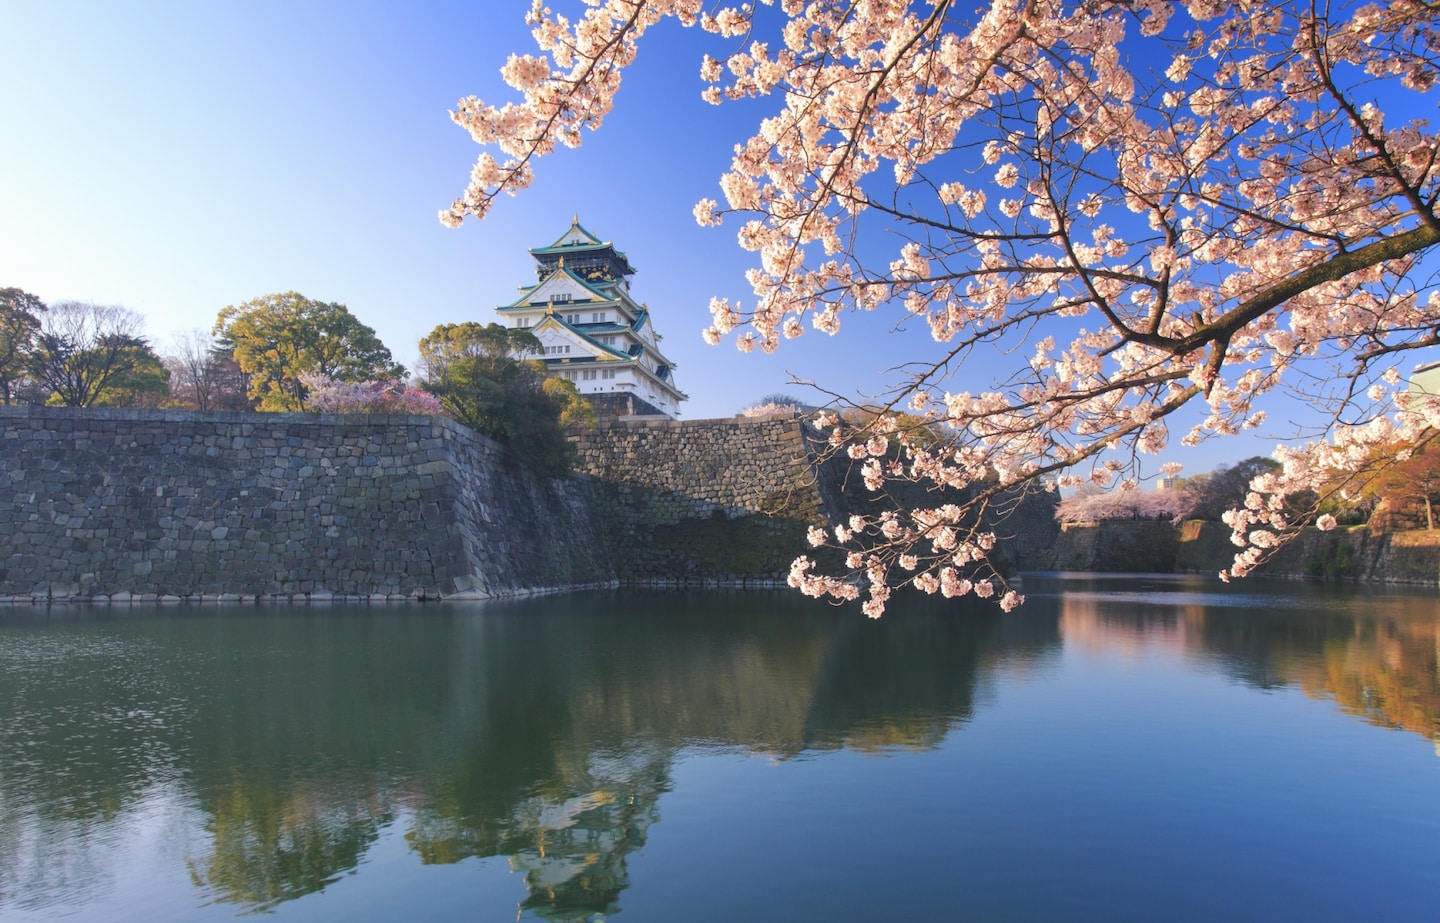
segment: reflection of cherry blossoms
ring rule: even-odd
[[[1440,342],[1440,299],[1418,261],[1440,241],[1436,135],[1419,115],[1435,102],[1437,32],[1431,8],[1414,0],[1307,7],[1288,3],[994,1],[978,15],[952,2],[789,0],[704,13],[699,0],[595,0],[575,22],[536,3],[529,13],[540,55],[511,58],[501,73],[523,99],[500,107],[463,99],[453,118],[507,160],[481,155],[468,189],[441,217],[452,226],[532,182],[532,160],[600,125],[643,33],[665,17],[746,43],[699,64],[709,102],[770,95],[777,108],[736,151],[720,185],[725,204],[702,199],[694,215],[705,226],[735,218],[740,246],[757,254],[748,305],[716,298],[705,338],[770,351],[808,326],[833,335],[846,311],[888,307],[926,324],[941,350],[912,367],[881,409],[837,436],[864,443],[863,479],[880,495],[901,480],[943,486],[959,498],[919,510],[906,501],[847,530],[847,573],[823,579],[802,559],[791,580],[807,592],[850,598],[863,586],[877,615],[892,584],[907,581],[928,592],[982,592],[995,578],[983,540],[1021,492],[1134,473],[1135,455],[1162,452],[1169,443],[1168,417],[1192,402],[1206,409],[1183,443],[1261,426],[1257,399],[1293,381],[1344,431],[1282,455],[1283,472],[1255,485],[1259,502],[1235,513],[1239,574],[1297,527],[1282,498],[1353,462],[1354,448],[1395,429],[1411,434],[1434,413],[1385,418],[1396,353]],[[976,348],[1018,356],[1014,372],[978,393],[953,387],[961,364]],[[868,450],[877,435],[891,442],[886,453]],[[892,258],[873,258],[898,235]]]

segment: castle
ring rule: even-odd
[[[496,308],[506,326],[530,330],[542,344],[543,360],[554,374],[565,377],[605,415],[678,417],[680,403],[688,398],[674,383],[674,364],[658,349],[661,338],[655,331],[648,307],[633,300],[627,278],[635,273],[625,254],[579,225],[577,216],[568,230],[551,245],[529,249],[536,262],[537,283],[521,287],[517,301]]]

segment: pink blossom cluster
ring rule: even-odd
[[[1091,522],[1107,520],[1175,520],[1184,518],[1192,506],[1191,498],[1181,492],[1173,490],[1142,490],[1134,488],[1088,494],[1075,494],[1060,501],[1056,507],[1056,518],[1063,522]]]
[[[977,11],[949,0],[772,0],[706,11],[699,0],[590,0],[574,22],[535,1],[530,18],[540,55],[512,57],[501,73],[521,100],[496,107],[467,97],[452,117],[502,158],[481,154],[465,192],[441,217],[453,226],[533,181],[533,160],[601,125],[643,34],[667,17],[732,40],[698,67],[709,102],[768,97],[775,104],[750,137],[736,146],[717,199],[701,199],[693,213],[702,226],[733,224],[740,247],[755,254],[747,300],[715,297],[704,339],[768,352],[811,329],[833,336],[848,312],[885,309],[924,325],[937,345],[897,382],[888,410],[867,427],[836,430],[836,451],[851,451],[866,485],[882,496],[899,480],[966,493],[959,510],[894,508],[896,537],[877,539],[880,521],[845,530],[860,557],[840,577],[820,578],[809,563],[791,578],[804,591],[847,599],[863,584],[878,612],[892,583],[979,594],[982,585],[942,558],[970,550],[1022,493],[1133,473],[1136,456],[1263,426],[1261,398],[1294,382],[1335,421],[1363,427],[1391,415],[1385,369],[1404,351],[1440,343],[1440,295],[1422,260],[1440,241],[1440,141],[1426,114],[1436,107],[1440,35],[1433,6],[1419,0],[1299,4],[1277,0],[990,0]],[[1282,511],[1264,501],[1236,512],[1237,574],[1287,534]],[[1285,455],[1284,472],[1257,494],[1311,482],[1316,467],[1351,463],[1350,434]],[[986,383],[961,377],[969,355],[998,350],[1017,359],[1012,371]],[[1167,419],[1186,406],[1200,406],[1199,422],[1173,435]],[[899,566],[903,555],[917,558],[916,575]],[[888,439],[887,451],[871,452],[872,437]]]
[[[301,375],[302,384],[308,389],[307,404],[312,410],[330,413],[385,413],[427,415],[437,415],[442,413],[440,402],[430,393],[398,381],[361,381],[357,382],[335,381],[323,375],[306,373]]]

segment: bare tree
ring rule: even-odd
[[[172,340],[171,351],[162,359],[170,374],[171,403],[202,411],[251,409],[252,403],[246,393],[249,383],[228,349],[204,329],[194,328],[175,335]]]
[[[31,358],[31,373],[41,390],[49,394],[51,400],[64,406],[85,407],[98,404],[108,388],[112,388],[154,358],[142,336],[143,318],[137,312],[121,306],[66,301],[53,304],[42,317]]]

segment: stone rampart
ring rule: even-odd
[[[1214,574],[1232,565],[1237,548],[1230,540],[1231,528],[1219,522],[1189,521],[1176,525],[1166,521],[1106,521],[1065,524],[1053,549],[1026,562],[1031,569],[1118,572],[1148,571]],[[1309,578],[1372,583],[1440,584],[1440,531],[1417,531],[1374,534],[1365,528],[1322,531],[1311,527],[1282,547],[1255,572],[1258,577]]]
[[[835,517],[834,492],[817,476],[803,424],[796,418],[757,420],[737,418],[693,421],[625,420],[577,437],[577,469],[594,478],[601,511],[607,521],[617,574],[622,583],[689,582],[777,582],[783,580],[792,559],[806,549],[805,529]]]
[[[488,596],[601,584],[782,585],[794,556],[808,551],[807,528],[842,521],[851,509],[867,509],[846,458],[820,463],[799,418],[679,421],[617,420],[576,438],[578,472],[565,478],[538,478],[521,469],[502,447],[445,418],[416,416],[236,413],[0,407],[0,599],[242,598],[302,599]],[[1040,520],[1053,529],[1047,506]]]
[[[446,419],[433,417],[0,408],[0,596],[85,599],[104,597],[432,597],[471,593],[497,595],[549,587],[614,581],[603,537],[592,515],[592,485],[583,479],[538,479],[517,468],[497,445]]]

